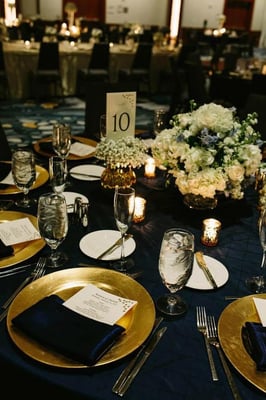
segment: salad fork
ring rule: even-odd
[[[241,400],[241,396],[240,396],[239,392],[227,363],[218,338],[216,323],[214,317],[215,316],[207,316],[207,337],[210,344],[212,344],[216,348],[218,353],[225,372],[227,379],[235,400]]]
[[[219,380],[215,366],[213,357],[211,347],[207,338],[206,315],[206,310],[204,306],[197,306],[196,308],[197,324],[197,328],[199,332],[201,332],[204,338],[207,353],[211,371],[213,381],[217,381]]]
[[[4,319],[7,314],[8,310],[9,307],[13,300],[20,291],[31,281],[33,281],[43,276],[45,272],[45,265],[46,261],[44,257],[40,257],[36,265],[36,266],[29,276],[25,278],[21,284],[18,287],[11,295],[2,306],[1,308],[5,309],[4,310],[0,315],[0,322]]]

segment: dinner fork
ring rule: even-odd
[[[241,400],[241,397],[232,375],[221,347],[220,344],[218,337],[216,323],[214,317],[215,316],[207,316],[207,336],[209,343],[211,343],[217,350],[222,364],[226,375],[227,379],[235,400]]]
[[[196,309],[197,323],[197,327],[198,331],[202,333],[204,338],[207,353],[211,371],[213,381],[217,381],[219,380],[215,366],[213,357],[211,347],[207,338],[206,316],[206,310],[204,306],[197,306]]]
[[[18,287],[11,295],[2,306],[1,308],[5,309],[4,310],[0,315],[0,322],[4,319],[7,314],[9,306],[18,293],[26,286],[28,282],[33,281],[41,277],[45,274],[45,268],[46,260],[44,257],[40,257],[36,265],[36,266],[29,276],[24,279],[24,280]]]

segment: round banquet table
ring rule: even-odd
[[[224,296],[246,296],[250,294],[244,284],[246,277],[258,272],[262,253],[260,247],[257,229],[257,196],[253,188],[248,189],[244,201],[226,203],[209,212],[191,210],[185,207],[175,187],[165,188],[163,184],[164,178],[160,171],[156,171],[156,178],[144,178],[142,168],[137,173],[136,193],[147,200],[146,215],[144,221],[132,224],[129,232],[133,234],[137,247],[131,256],[136,264],[131,271],[142,270],[143,274],[138,278],[138,282],[146,289],[154,301],[162,294],[166,292],[158,273],[158,258],[163,232],[168,228],[176,226],[187,228],[195,234],[195,250],[202,250],[204,254],[217,259],[226,267],[229,273],[229,280],[216,290],[201,290],[185,287],[181,294],[188,304],[188,311],[184,316],[174,319],[164,319],[162,325],[168,328],[164,336],[131,385],[124,397],[130,400],[142,399],[157,400],[187,400],[195,398],[200,394],[203,399],[229,399],[233,398],[217,353],[213,352],[219,378],[217,382],[212,381],[203,339],[196,326],[196,305],[206,306],[207,313],[215,316],[216,321],[230,303]],[[10,337],[4,320],[0,325],[0,360],[2,380],[2,390],[6,389],[11,396],[15,390],[31,399],[41,394],[59,396],[69,399],[111,400],[119,397],[111,391],[112,386],[131,358],[131,354],[111,364],[96,367],[75,369],[53,367],[31,359],[16,346]],[[90,203],[89,212],[89,222],[86,229],[77,223],[70,223],[68,235],[60,248],[69,255],[69,260],[64,268],[75,268],[81,263],[108,269],[112,268],[108,262],[95,260],[83,254],[79,247],[80,240],[87,233],[103,229],[116,229],[113,214],[113,191],[102,189],[99,180],[87,181],[70,178],[70,185],[66,190],[80,193],[88,197]],[[208,216],[214,216],[223,223],[218,244],[215,248],[203,246],[200,241],[202,220]],[[239,373],[228,361],[235,381],[243,400],[265,400],[265,391],[256,387]],[[0,304],[2,304],[29,272],[25,272],[0,279]],[[37,198],[42,193],[50,191],[49,182],[31,192],[30,195]],[[76,161],[69,161],[69,168],[76,165],[94,163],[95,159]],[[28,262],[37,260],[39,256],[45,253],[49,250],[45,247]],[[36,206],[26,212],[36,215]],[[47,159],[43,158],[41,164],[47,167]],[[54,272],[47,269],[46,274]],[[18,210],[14,207],[10,210]]]

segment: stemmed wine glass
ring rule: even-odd
[[[37,215],[38,226],[40,234],[44,239],[50,248],[51,250],[50,254],[47,258],[46,263],[46,267],[56,268],[64,265],[67,260],[67,256],[63,253],[57,250],[58,246],[63,242],[66,237],[68,230],[68,219],[66,199],[62,194],[54,193],[45,193],[39,197]]]
[[[28,195],[30,189],[34,183],[36,179],[36,170],[34,154],[28,150],[15,150],[12,155],[12,160],[11,167],[13,180],[15,184],[19,190],[23,191],[23,198],[15,202],[16,205],[23,208],[27,208],[33,205],[37,201],[34,199],[30,199]]]
[[[256,293],[260,293],[264,291],[265,286],[265,282],[266,260],[266,209],[263,209],[260,214],[258,223],[259,235],[260,242],[263,252],[262,258],[260,266],[260,270],[261,272],[254,276],[252,276],[246,279],[246,285],[251,292]]]
[[[170,293],[162,296],[158,298],[156,304],[159,311],[170,316],[174,316],[181,315],[187,311],[187,305],[184,300],[182,300],[180,296],[176,295],[176,292],[182,289],[187,282],[192,272],[194,257],[194,235],[186,229],[172,228],[165,231],[162,241],[159,258],[159,272],[164,285],[166,286]]]
[[[71,129],[70,125],[61,123],[60,124],[56,124],[53,126],[52,143],[53,149],[56,154],[60,157],[65,160],[66,166],[66,168],[67,168],[67,158],[69,155],[71,147]],[[66,184],[67,184],[68,187],[71,183],[67,180]],[[68,169],[67,169],[66,170],[68,174]]]
[[[116,262],[115,268],[122,272],[126,272],[128,268],[132,267],[132,262],[125,257],[125,236],[130,226],[133,217],[135,204],[135,189],[131,187],[125,188],[116,187],[114,195],[114,215],[117,227],[121,234],[122,241],[121,248],[121,256],[120,260]]]

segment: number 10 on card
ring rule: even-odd
[[[110,139],[118,140],[122,137],[129,136],[133,136],[134,138],[135,132],[136,104],[136,92],[116,92],[114,93],[107,93],[106,102],[106,136]]]

